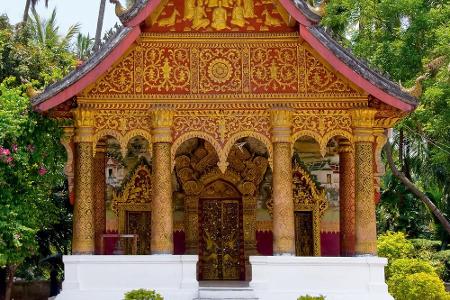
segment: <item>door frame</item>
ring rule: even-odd
[[[230,200],[238,201],[239,205],[239,226],[238,230],[239,250],[239,262],[241,266],[240,275],[240,279],[216,279],[222,281],[232,280],[241,281],[246,281],[246,265],[245,248],[244,229],[244,225],[243,196],[236,197],[204,196],[198,198],[198,253],[199,257],[197,271],[197,279],[200,281],[208,281],[208,279],[203,279],[201,275],[202,265],[202,255],[205,248],[205,244],[203,238],[203,225],[204,215],[203,202],[206,200],[215,200],[220,202]],[[212,182],[209,184],[213,184],[218,181],[222,181],[233,187],[237,194],[241,194],[238,190],[233,184],[228,181],[221,179]]]

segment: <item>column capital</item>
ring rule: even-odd
[[[401,118],[395,117],[386,117],[388,118],[384,118],[376,119],[374,123],[374,127],[382,129],[386,129],[394,127],[396,124],[400,119]]]
[[[355,143],[362,142],[374,142],[373,132],[373,128],[375,124],[375,116],[378,110],[371,108],[365,108],[363,109],[358,109],[350,110],[350,114],[352,119],[352,124],[354,136]]]
[[[350,153],[354,151],[354,148],[351,142],[346,140],[342,140],[340,141],[339,142],[338,152],[340,153]]]
[[[175,111],[169,107],[156,106],[151,112],[152,120],[152,142],[155,143],[161,142],[172,143],[172,137],[171,128],[173,124],[173,118],[175,114]]]
[[[93,139],[93,135],[95,124],[95,112],[86,108],[78,107],[72,111],[74,119],[75,129],[75,135],[74,142],[78,143],[83,142],[87,142],[92,143]]]
[[[75,132],[75,128],[72,126],[64,126],[62,127],[63,131],[63,134],[61,138],[61,142],[64,143],[70,143],[72,140],[74,136]]]
[[[291,142],[291,132],[293,113],[292,109],[284,108],[279,107],[270,109],[271,120],[272,132],[272,142],[276,143],[277,142]]]

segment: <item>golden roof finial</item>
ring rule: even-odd
[[[115,4],[115,13],[118,17],[125,13],[127,10],[120,2],[119,0],[110,0],[110,3]]]
[[[406,88],[402,86],[401,82],[399,82],[400,87],[402,91],[409,94],[414,97],[419,98],[422,94],[423,90],[422,81],[428,78],[429,74],[430,73],[425,73],[417,78],[415,81],[415,85],[409,88]]]
[[[308,1],[307,4],[310,10],[317,15],[321,16],[322,18],[326,13],[326,7],[328,0],[322,0],[318,6],[315,6],[313,2],[314,1]]]
[[[29,85],[27,85],[26,89],[26,93],[27,95],[30,99],[35,97],[38,96],[41,92],[36,90],[31,84]]]

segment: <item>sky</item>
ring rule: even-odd
[[[65,34],[70,26],[80,22],[81,25],[81,33],[85,34],[89,33],[91,37],[95,37],[96,26],[100,4],[100,0],[49,0],[49,5],[47,9],[45,6],[45,0],[40,0],[36,7],[38,14],[44,18],[48,18],[51,14],[53,9],[56,7],[57,13],[57,24],[59,25],[61,34]],[[0,0],[0,14],[7,14],[12,24],[16,24],[22,20],[26,0]],[[114,5],[107,1],[106,0],[105,20],[104,18],[103,32],[114,26],[116,22],[120,23],[114,12]]]

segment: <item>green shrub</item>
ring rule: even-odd
[[[296,300],[325,300],[325,297],[321,295],[319,296],[311,296],[307,295],[305,296],[301,296]]]
[[[409,240],[413,245],[415,250],[418,251],[431,251],[435,252],[440,250],[441,246],[441,242],[437,240],[419,239],[411,239]]]
[[[124,300],[164,300],[164,298],[159,294],[155,292],[157,291],[151,290],[140,289],[136,290],[133,290],[129,292],[126,293],[125,296]]]
[[[396,232],[398,233],[388,231],[384,234],[379,236],[377,242],[377,249],[379,257],[386,257],[390,261],[394,259],[401,258],[406,258],[411,256],[413,252],[414,248],[412,243],[406,239],[406,235],[401,232]]]
[[[448,282],[450,281],[450,250],[443,250],[445,251],[440,251],[433,254],[431,258],[433,265],[437,267],[437,271],[443,281]]]
[[[444,284],[436,274],[432,274],[422,272],[418,273],[412,274],[406,276],[400,275],[395,275],[388,280],[389,293],[397,300],[450,300],[450,295],[445,290]]]
[[[435,270],[431,264],[427,261],[422,260],[418,259],[403,258],[401,259],[396,259],[392,261],[389,265],[386,270],[386,278],[388,279],[394,276],[400,276],[405,277],[412,274],[419,273],[424,273],[437,275]]]

